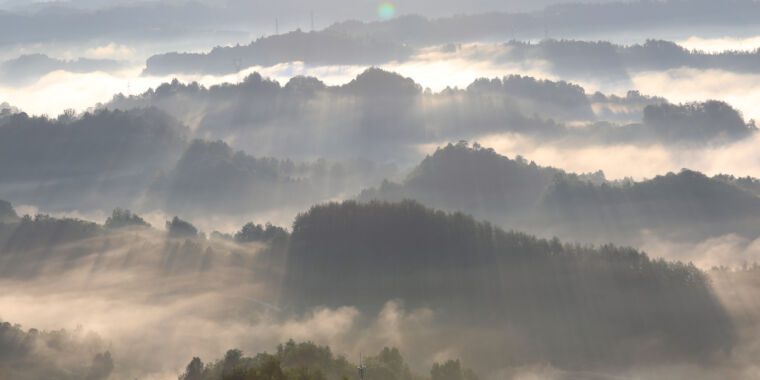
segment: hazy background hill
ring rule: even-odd
[[[596,242],[614,241],[634,244],[643,230],[671,238],[697,241],[732,233],[755,239],[760,232],[756,227],[760,208],[760,198],[737,180],[728,180],[723,176],[709,177],[697,172],[686,170],[641,181],[607,181],[603,173],[576,174],[549,167],[542,167],[521,157],[511,159],[497,154],[491,149],[459,143],[441,148],[427,157],[400,183],[384,182],[378,188],[365,190],[357,198],[364,201],[373,199],[392,200],[415,199],[431,207],[468,213],[493,221],[507,228],[525,229],[546,236],[557,235],[573,239]],[[754,183],[750,178],[745,183]]]

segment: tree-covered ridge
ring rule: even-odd
[[[723,181],[737,186],[747,191],[755,194],[760,196],[760,179],[751,176],[739,177],[727,174],[719,174],[714,177],[715,179]]]
[[[224,142],[190,139],[191,131],[167,114],[155,108],[123,110],[102,109],[79,115],[69,110],[55,119],[11,112],[0,114],[0,191],[3,197],[20,204],[30,204],[55,212],[79,212],[104,211],[116,204],[143,212],[161,209],[171,213],[237,214],[276,208],[302,208],[345,192],[355,192],[378,179],[391,174],[394,169],[389,165],[379,165],[363,158],[336,162],[310,158],[307,162],[251,155],[233,149]]]
[[[531,59],[543,59],[549,62],[557,73],[562,73],[572,77],[597,75],[598,80],[605,77],[623,79],[628,77],[627,71],[665,70],[686,67],[701,69],[722,69],[727,71],[750,72],[757,72],[756,62],[760,59],[760,51],[726,51],[717,53],[689,50],[671,41],[659,40],[648,40],[642,44],[620,45],[605,41],[589,41],[545,39],[538,43],[511,41],[505,45],[511,48],[505,50],[504,59],[526,60]]]
[[[408,201],[400,203],[334,203],[315,207],[298,217],[294,224],[289,254],[286,285],[294,303],[301,305],[360,305],[364,308],[377,309],[387,300],[399,298],[411,306],[424,306],[440,311],[446,320],[464,320],[488,326],[510,326],[520,332],[524,356],[539,353],[549,360],[568,365],[591,360],[627,362],[626,351],[642,343],[642,337],[657,339],[664,350],[677,356],[694,357],[730,348],[734,339],[730,321],[703,274],[692,265],[654,260],[633,249],[607,245],[598,248],[563,244],[556,240],[546,240],[520,233],[505,231],[462,214],[450,214],[425,208],[416,203]],[[642,357],[656,361],[656,348]]]
[[[744,137],[757,131],[757,127],[753,121],[746,122],[740,112],[724,102],[718,101],[706,101],[708,102],[676,105],[665,103],[654,105],[649,105],[644,108],[643,124],[650,128],[664,140],[669,141],[683,141],[730,140]]]
[[[359,201],[380,200],[397,201],[413,199],[433,208],[468,213],[510,228],[560,235],[590,241],[629,241],[644,228],[667,235],[672,233],[688,239],[702,239],[728,233],[755,236],[760,215],[760,201],[753,178],[738,179],[725,176],[708,177],[700,173],[687,170],[640,181],[626,180],[608,181],[602,173],[576,174],[549,167],[542,167],[519,156],[512,160],[480,145],[461,142],[440,148],[426,158],[400,183],[384,182],[378,187],[365,190],[358,197]]]
[[[678,173],[670,173],[640,182],[626,182],[620,186],[603,183],[597,185],[567,176],[557,176],[544,196],[544,206],[552,208],[585,209],[591,213],[595,209],[618,207],[622,210],[632,203],[642,205],[640,212],[660,213],[661,218],[685,219],[687,213],[689,217],[709,216],[717,220],[748,217],[760,213],[760,198],[738,186],[716,179],[710,178],[701,173],[685,169]],[[665,219],[664,223],[674,221]]]
[[[291,160],[266,157],[256,157],[233,148],[221,141],[193,140],[173,167],[155,178],[149,190],[149,206],[167,210],[171,212],[183,212],[200,218],[209,215],[235,215],[286,208],[303,208],[326,199],[332,198],[351,189],[360,189],[362,185],[391,172],[389,168],[366,161],[329,162],[325,160],[298,163]]]
[[[185,147],[188,130],[168,114],[154,108],[127,111],[103,109],[78,115],[71,111],[64,112],[56,119],[32,116],[22,113],[0,114],[0,190],[5,198],[21,204],[32,204],[49,209],[83,210],[102,209],[117,204],[133,207],[136,198],[148,188],[155,175],[173,162]]]
[[[333,354],[329,346],[321,346],[311,342],[295,342],[291,340],[284,344],[280,344],[274,353],[260,353],[252,357],[245,357],[242,351],[236,349],[228,350],[223,359],[204,364],[200,358],[196,357],[189,362],[184,372],[179,376],[179,380],[353,380],[359,380],[360,364],[350,362],[343,356]],[[434,363],[429,376],[413,374],[398,349],[385,347],[377,355],[362,358],[361,369],[365,379],[382,380],[478,380],[477,375],[471,370],[462,366],[459,360],[450,360],[443,363]]]
[[[540,208],[542,214],[550,222],[562,224],[565,231],[586,236],[592,234],[612,236],[621,231],[635,231],[646,229],[667,233],[689,239],[698,239],[732,233],[752,237],[758,233],[757,224],[760,219],[760,197],[740,184],[727,181],[719,176],[711,178],[701,173],[684,169],[678,173],[670,173],[640,182],[625,182],[620,185],[594,184],[565,176],[557,177],[543,194]],[[570,223],[575,220],[584,223]]]
[[[386,160],[390,155],[401,162],[419,143],[436,143],[442,140],[474,139],[485,134],[512,132],[546,141],[567,139],[576,144],[651,143],[688,144],[724,143],[745,137],[755,131],[751,123],[745,121],[737,111],[725,103],[709,102],[692,105],[671,105],[660,113],[664,118],[681,109],[692,109],[686,116],[696,127],[684,122],[674,125],[659,122],[657,116],[644,121],[644,109],[668,103],[665,99],[645,96],[633,91],[624,97],[588,93],[580,86],[562,81],[539,80],[531,77],[512,75],[501,78],[478,79],[464,89],[448,88],[439,92],[433,92],[398,74],[371,67],[345,85],[329,86],[315,77],[293,77],[284,85],[253,72],[239,84],[225,84],[206,87],[197,83],[183,84],[175,80],[134,96],[117,95],[105,106],[122,109],[156,107],[197,128],[204,137],[234,142],[235,147],[265,155],[284,154],[290,157],[361,157]],[[586,128],[572,128],[580,122]]]
[[[556,5],[542,11],[526,12],[498,12],[472,13],[472,8],[451,17],[432,18],[411,14],[380,22],[365,22],[350,20],[335,23],[322,30],[305,33],[300,30],[260,38],[247,45],[226,47],[218,46],[204,53],[185,53],[173,52],[155,55],[148,59],[145,72],[151,74],[190,73],[221,74],[237,72],[249,67],[299,61],[312,65],[347,64],[378,64],[411,59],[425,47],[470,42],[548,39],[546,34],[585,38],[601,31],[644,30],[651,34],[652,28],[672,28],[676,25],[747,26],[757,23],[746,15],[758,12],[758,5],[750,0],[740,0],[723,6],[707,1],[624,2]],[[725,69],[752,70],[752,58],[748,59],[735,52],[728,52],[716,57],[700,52],[691,52],[668,41],[657,40],[629,47],[618,47],[621,55],[630,60],[632,65],[651,68],[714,65]],[[581,50],[579,55],[590,52]]]
[[[180,73],[223,74],[234,73],[251,66],[270,66],[280,63],[297,61],[315,65],[346,64],[367,65],[409,58],[413,50],[405,45],[354,36],[330,30],[304,32],[300,30],[260,38],[245,46],[216,47],[207,53],[168,53],[151,56],[147,61],[144,75],[164,75]]]
[[[104,224],[104,227],[114,229],[132,227],[150,227],[150,224],[146,222],[143,218],[138,215],[133,213],[129,210],[117,208],[113,210],[112,215],[107,218]]]
[[[247,243],[261,243],[258,265],[273,265],[281,259],[289,238],[289,231],[268,222],[265,226],[248,223],[232,236],[214,231],[208,236],[191,223],[176,216],[166,222],[165,231],[154,229],[140,216],[126,209],[116,208],[102,225],[84,220],[66,217],[53,217],[42,214],[4,220],[0,219],[0,277],[31,277],[44,274],[44,269],[51,266],[60,270],[69,270],[76,262],[84,262],[94,256],[99,256],[105,262],[118,262],[120,253],[126,250],[129,255],[136,256],[141,255],[152,256],[149,263],[137,261],[133,264],[147,265],[149,270],[163,270],[167,273],[178,273],[209,270],[215,265],[236,265],[251,268],[255,266],[252,260],[244,255]],[[6,203],[14,211],[8,202],[0,201],[0,205]]]
[[[0,171],[3,183],[15,180],[50,180],[59,178],[84,177],[101,174],[105,171],[133,170],[135,166],[149,167],[161,163],[184,146],[184,139],[187,132],[175,119],[155,108],[139,110],[102,110],[77,116],[71,112],[63,114],[54,120],[43,117],[31,117],[24,113],[15,113],[0,119]]]
[[[362,201],[377,199],[399,201],[405,199],[414,199],[432,207],[448,210],[452,209],[476,215],[488,220],[499,221],[515,218],[533,211],[542,193],[555,176],[564,172],[558,169],[547,167],[541,167],[520,157],[514,160],[509,159],[488,148],[484,148],[477,144],[470,145],[465,142],[449,144],[423,159],[399,185],[385,181],[379,188],[366,190],[358,197]]]

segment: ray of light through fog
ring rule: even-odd
[[[760,66],[760,2],[733,0],[721,6],[707,0],[623,1],[510,0],[308,1],[143,1],[101,0],[38,1],[0,0],[0,290],[0,380],[379,380],[760,379]]]

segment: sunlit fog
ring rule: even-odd
[[[466,380],[759,379],[760,367],[760,2],[753,0],[389,0],[171,0],[77,0],[55,1],[0,0],[0,289],[0,380]]]

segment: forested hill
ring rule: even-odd
[[[684,170],[678,173],[671,173],[641,182],[630,182],[620,185],[601,184],[596,185],[569,177],[558,177],[545,192],[542,200],[540,213],[558,229],[575,236],[587,236],[598,235],[619,236],[627,231],[638,231],[645,229],[672,234],[680,239],[701,239],[728,234],[737,234],[749,237],[757,236],[760,231],[758,222],[760,218],[760,197],[737,184],[725,181],[720,177],[711,178],[699,172]]]
[[[400,299],[409,307],[430,307],[445,321],[468,321],[470,326],[501,326],[513,334],[503,348],[516,344],[522,345],[523,355],[537,355],[565,365],[598,365],[597,361],[631,362],[634,351],[639,359],[656,359],[660,349],[673,355],[694,357],[731,346],[733,339],[731,324],[703,274],[694,266],[653,260],[633,249],[605,246],[597,248],[565,245],[556,240],[543,240],[521,233],[507,232],[464,215],[431,210],[407,200],[401,203],[334,203],[315,207],[297,218],[294,224],[285,281],[287,299],[300,307],[356,305],[365,310],[378,310],[387,300]],[[644,354],[639,349],[649,340],[659,343]]]
[[[363,191],[357,198],[361,201],[378,200],[399,201],[405,199],[414,199],[428,206],[444,210],[464,212],[496,223],[503,227],[524,230],[550,236],[556,234],[576,240],[633,242],[643,229],[687,240],[708,238],[730,233],[753,237],[759,234],[760,199],[754,191],[755,180],[751,178],[738,179],[728,176],[709,177],[698,172],[686,170],[636,182],[631,180],[608,181],[602,172],[587,174],[576,174],[549,167],[541,167],[520,157],[510,159],[486,148],[459,143],[441,148],[426,158],[400,183],[384,182],[379,187]]]
[[[415,199],[431,207],[447,210],[462,211],[491,221],[506,222],[532,214],[544,190],[551,184],[554,176],[565,173],[559,169],[538,166],[521,158],[512,160],[498,154],[491,149],[482,148],[476,144],[472,147],[462,143],[446,145],[425,158],[400,184],[385,181],[378,189],[368,189],[359,195],[359,200],[365,201],[375,199],[398,201],[406,199]]]

